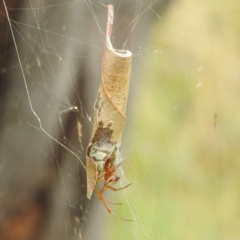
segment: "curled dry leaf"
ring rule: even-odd
[[[98,93],[94,108],[94,122],[91,140],[88,146],[86,156],[87,180],[87,195],[88,199],[91,199],[92,193],[97,183],[100,179],[100,177],[104,178],[105,169],[104,167],[107,160],[113,164],[119,147],[121,144],[121,140],[126,118],[126,109],[128,96],[130,76],[132,53],[126,50],[115,50],[112,46],[110,39],[113,21],[113,6],[109,5],[107,30],[106,39],[106,44],[103,57],[102,66],[102,71],[101,84]]]

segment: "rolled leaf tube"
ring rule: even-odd
[[[87,149],[86,157],[87,179],[87,197],[91,200],[92,193],[99,179],[99,176],[104,176],[104,166],[107,160],[111,160],[114,164],[118,149],[121,144],[122,135],[126,118],[126,110],[129,88],[132,53],[127,50],[115,50],[112,46],[110,39],[113,21],[113,5],[108,5],[108,19],[106,39],[106,44],[103,57],[102,66],[102,71],[101,84],[98,93],[94,108],[94,122],[92,136]]]

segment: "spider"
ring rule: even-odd
[[[112,126],[112,122],[110,121],[106,128],[101,120],[98,124],[98,128],[95,132],[90,145],[87,150],[87,155],[89,159],[95,163],[97,177],[95,174],[95,169],[92,178],[94,178],[94,185],[90,186],[92,191],[94,189],[98,197],[103,203],[107,211],[114,216],[122,220],[131,221],[131,220],[120,217],[113,213],[103,196],[103,193],[108,189],[114,191],[118,191],[126,188],[131,185],[131,183],[123,187],[119,188],[114,188],[112,185],[116,184],[119,181],[120,177],[116,175],[115,171],[121,164],[121,163],[116,166],[114,164],[117,156],[118,148],[117,144],[110,140],[114,131],[110,127]],[[103,186],[100,191],[97,189],[96,184],[104,180]],[[92,193],[90,190],[90,195],[88,198],[90,199]]]
[[[115,174],[115,171],[121,164],[122,163],[118,164],[115,168],[114,164],[115,156],[112,158],[108,158],[104,165],[104,170],[103,172],[98,169],[98,177],[96,183],[100,182],[100,181],[104,180],[104,185],[100,191],[99,191],[97,187],[94,188],[96,193],[98,197],[103,203],[107,211],[115,217],[125,221],[131,221],[130,219],[126,219],[118,216],[112,212],[102,194],[106,191],[105,190],[109,189],[113,191],[118,191],[126,188],[130,186],[132,184],[130,183],[126,186],[119,188],[115,188],[111,186],[115,184],[119,181],[120,177]]]

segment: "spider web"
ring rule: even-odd
[[[15,47],[4,53],[3,79],[0,86],[1,136],[0,171],[1,175],[0,185],[1,220],[18,204],[24,203],[29,195],[36,196],[35,189],[48,189],[48,198],[51,199],[50,213],[42,239],[220,239],[236,239],[239,235],[238,202],[239,177],[237,173],[239,158],[238,147],[239,117],[237,103],[239,93],[237,56],[235,52],[237,35],[233,4],[236,9],[239,5],[231,3],[225,5],[226,16],[220,14],[223,6],[216,1],[197,3],[187,0],[176,2],[158,0],[154,1],[71,1],[22,1],[21,6],[12,8],[6,3],[12,30],[8,26],[8,33],[4,41],[14,42]],[[113,46],[117,49],[127,49],[133,52],[133,67],[131,77],[130,95],[125,132],[121,148],[121,167],[118,172],[121,177],[119,187],[132,183],[130,187],[118,192],[105,191],[104,195],[107,200],[121,205],[109,204],[114,213],[125,218],[133,219],[130,223],[115,218],[107,212],[94,193],[92,200],[88,201],[86,195],[86,183],[85,150],[91,136],[93,109],[101,77],[101,65],[104,45],[107,16],[107,6],[110,2],[115,8],[115,17],[112,36]],[[230,64],[220,62],[224,55]],[[81,133],[78,127],[81,123]]]

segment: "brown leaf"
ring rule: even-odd
[[[129,87],[131,65],[132,53],[126,50],[117,50],[113,49],[110,39],[113,21],[113,5],[108,5],[108,18],[107,29],[106,44],[103,57],[102,68],[102,75],[101,82],[94,108],[94,123],[92,137],[87,150],[86,165],[87,163],[87,197],[90,199],[97,182],[98,174],[104,174],[104,165],[107,160],[112,157],[114,163],[115,157],[114,152],[118,149],[121,143],[122,134],[126,118],[126,110]]]

